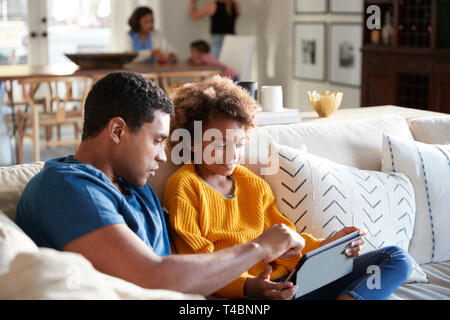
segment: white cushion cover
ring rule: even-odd
[[[401,174],[387,174],[379,172],[362,170],[337,164],[303,151],[280,145],[273,144],[273,149],[271,161],[279,161],[279,170],[273,175],[268,175],[264,177],[274,192],[279,210],[294,223],[298,232],[307,232],[316,237],[328,238],[345,226],[357,226],[367,230],[366,243],[362,248],[362,253],[390,245],[397,245],[407,251],[414,226],[415,205],[413,188],[411,183],[407,177]],[[408,282],[426,281],[425,275],[416,262]]]
[[[9,167],[0,167],[0,208],[10,219],[14,220],[15,218],[16,207],[23,190],[30,179],[42,169],[44,164],[42,161],[37,163],[20,165]]]
[[[445,116],[438,116],[426,117],[411,119],[408,121],[410,128],[415,140],[421,142],[431,144],[450,144],[450,114]]]
[[[24,252],[37,252],[39,249],[29,237],[0,210],[0,275],[5,273],[8,271],[10,262],[12,261],[17,254]]]
[[[198,295],[189,295],[167,290],[161,290],[145,289],[123,280],[101,273],[94,268],[89,261],[79,254],[58,251],[45,248],[38,248],[28,236],[4,214],[0,210],[0,299],[158,299],[203,299]]]
[[[416,217],[415,226],[409,250],[418,263],[442,262],[450,260],[450,198],[449,194],[450,186],[450,145],[432,145],[385,135],[383,146],[382,168],[384,172],[393,171],[405,174],[411,180],[414,190],[416,201]]]

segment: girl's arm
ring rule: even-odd
[[[201,219],[197,210],[188,202],[178,197],[174,197],[165,202],[165,206],[169,213],[169,222],[175,249],[178,254],[189,254],[212,253],[216,251],[213,243],[203,235],[198,221],[203,219]],[[244,288],[247,278],[254,278],[247,272],[243,272],[240,276],[235,279],[216,292],[215,295],[230,299],[245,298]]]

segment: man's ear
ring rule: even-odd
[[[108,124],[108,130],[109,136],[114,143],[119,144],[122,140],[124,137],[127,126],[126,122],[120,117],[115,117],[110,120]]]

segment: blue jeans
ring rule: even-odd
[[[412,262],[409,254],[402,249],[396,246],[389,246],[384,248],[366,253],[354,259],[353,272],[329,284],[299,298],[297,300],[333,300],[342,294],[350,295],[358,300],[385,300],[407,279],[411,271]],[[379,284],[374,280],[377,275],[368,267],[375,266],[375,269],[380,269],[379,278]]]
[[[211,34],[211,42],[210,51],[211,55],[215,57],[216,60],[218,60],[220,55],[221,50],[225,35],[226,34]]]

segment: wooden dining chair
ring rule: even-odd
[[[200,82],[208,78],[220,73],[219,71],[211,70],[205,70],[203,71],[193,71],[173,72],[161,73],[159,76],[161,80],[162,87],[169,96],[171,96],[175,93],[176,89],[182,86],[183,84],[191,82]]]
[[[47,87],[48,100],[50,103],[47,110],[41,110],[32,95],[27,91],[25,95],[26,101],[30,107],[29,111],[19,110],[17,117],[18,129],[18,163],[22,163],[23,159],[23,141],[24,137],[30,137],[33,143],[34,161],[40,161],[40,145],[48,147],[54,146],[77,145],[81,142],[80,136],[82,128],[84,112],[84,103],[90,88],[90,83],[89,78],[78,76],[69,76],[67,77],[59,77],[39,78],[22,80],[20,84],[33,86],[38,85]],[[51,141],[46,133],[46,140],[41,142],[40,135],[40,128],[59,127],[63,125],[72,125],[74,128],[74,139],[68,140],[61,140],[60,135],[57,141]],[[77,82],[81,89],[81,93],[75,98],[72,85]],[[73,104],[73,110],[68,110],[69,105]],[[65,87],[65,93],[61,94],[62,87]]]
[[[142,77],[143,76],[146,78],[151,80],[157,84],[159,84],[159,75],[156,73],[142,73]]]
[[[74,85],[78,86],[82,83],[84,83],[85,77],[82,81],[80,78],[73,78],[71,79],[58,81],[49,86],[50,94],[50,101],[49,105],[51,109],[52,108],[58,105],[58,99],[60,99],[57,94],[59,90],[64,89],[65,93],[64,101],[67,103],[75,103],[79,105],[83,104],[88,92],[84,93],[81,95],[74,95]],[[46,140],[49,141],[52,137],[53,130],[52,126],[46,126]],[[61,124],[56,124],[57,132],[57,137],[58,141],[61,141]],[[76,122],[72,125],[74,125],[75,132],[80,132],[81,130],[80,124]],[[89,87],[89,84],[85,83],[84,88]]]
[[[159,75],[156,73],[142,73],[141,75],[153,81],[157,84],[159,84]],[[95,75],[90,75],[89,77],[93,82],[94,83],[98,81],[103,78],[107,74],[93,74]]]
[[[18,108],[25,109],[25,111],[28,107],[27,103],[23,97],[26,91],[32,96],[36,104],[42,105],[43,110],[47,111],[47,107],[48,103],[44,97],[38,99],[34,98],[36,93],[40,86],[36,84],[31,85],[23,86],[15,80],[10,81],[3,81],[3,87],[5,91],[7,100],[3,104],[7,105],[12,108],[11,112],[7,118],[8,123],[12,128],[12,132],[16,133],[17,125],[16,115],[18,111]],[[18,100],[16,93],[13,98],[13,85],[16,90],[21,90],[21,96]]]

